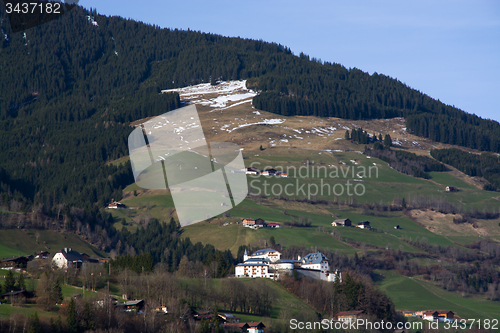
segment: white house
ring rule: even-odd
[[[301,266],[302,268],[319,270],[324,272],[329,270],[330,269],[328,260],[325,255],[322,255],[324,254],[317,252],[319,253],[311,253],[301,259]]]
[[[249,256],[246,251],[245,249],[244,258],[245,263],[248,259],[257,259],[255,258],[263,259],[267,259],[271,262],[277,262],[281,257],[281,253],[273,249],[269,248],[265,249],[259,250]]]
[[[74,251],[70,248],[64,248],[59,252],[55,254],[52,260],[53,265],[61,269],[66,269],[71,267],[74,268],[78,268],[82,267],[84,263],[84,259],[80,253]]]
[[[270,278],[274,278],[274,274],[269,272],[269,266],[266,264],[254,262],[244,262],[246,263],[241,263],[235,266],[235,277],[249,277],[256,278],[254,277]]]

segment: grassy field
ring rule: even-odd
[[[200,242],[204,244],[211,244],[220,250],[229,250],[236,255],[239,246],[251,244],[260,243],[264,246],[263,240],[269,241],[272,235],[277,243],[285,246],[296,245],[302,245],[307,248],[322,247],[352,253],[356,250],[348,244],[339,241],[327,233],[321,232],[313,228],[286,228],[270,229],[266,228],[258,230],[255,230],[234,224],[225,226],[220,226],[215,223],[202,222],[188,226],[183,229],[182,237],[189,237],[193,243]]]
[[[75,235],[68,233],[63,233],[47,230],[21,229],[9,229],[0,231],[0,258],[24,255],[34,254],[39,251],[45,250],[53,254],[65,247],[70,247],[81,253],[85,252],[93,257],[106,257],[105,253],[96,249]],[[38,244],[36,240],[36,233],[39,232]]]
[[[85,299],[86,298],[91,298],[96,297],[97,293],[95,292],[90,291],[86,290],[84,293],[82,288],[66,285],[61,285],[61,288],[63,295],[64,298],[68,298],[73,296],[76,295],[83,295]]]
[[[26,304],[22,307],[12,306],[9,304],[0,304],[0,319],[4,319],[10,318],[14,314],[18,314],[25,315],[29,317],[34,316],[35,312],[37,313],[39,317],[46,317],[48,318],[53,317],[55,320],[59,315],[58,311],[48,312],[44,311],[39,308],[34,304]]]
[[[394,271],[376,271],[384,277],[377,283],[381,288],[394,302],[398,309],[417,310],[451,310],[461,317],[468,319],[470,318],[479,319],[493,318],[500,319],[500,304],[497,302],[487,301],[479,297],[472,297],[464,298],[457,292],[450,292],[433,285],[432,283],[415,278],[402,276]]]

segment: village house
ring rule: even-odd
[[[285,172],[276,172],[275,176],[277,177],[281,177],[286,178],[288,177],[288,174]]]
[[[259,175],[259,170],[253,167],[248,167],[250,168],[246,168],[246,172],[244,172],[248,175]]]
[[[263,219],[257,218],[259,219],[243,219],[242,224],[243,226],[255,229],[266,227],[266,223]]]
[[[280,228],[280,224],[278,223],[267,223],[267,227],[270,228]]]
[[[168,314],[168,308],[165,306],[160,306],[156,308],[155,307],[155,312],[163,314]]]
[[[247,227],[255,225],[255,220],[253,219],[243,219],[242,224],[243,226]]]
[[[232,314],[218,314],[220,318],[225,322],[223,323],[239,323],[240,319],[240,318],[235,316]]]
[[[264,333],[264,331],[265,325],[261,322],[248,322],[244,323],[228,323],[224,325],[224,328],[233,332],[250,333]]]
[[[126,209],[127,207],[127,206],[119,202],[114,201],[108,205],[108,209]]]
[[[352,224],[352,223],[350,219],[346,218],[347,219],[338,219],[332,222],[332,226],[342,226],[340,227],[351,226]]]
[[[277,170],[272,168],[271,169],[267,169],[262,171],[261,174],[261,175],[268,176],[272,176],[276,174]]]
[[[370,226],[370,222],[366,221],[360,221],[362,222],[357,222],[359,223],[355,226],[362,229],[368,229],[372,228]]]
[[[14,291],[13,290],[2,294],[1,297],[3,299],[8,300],[12,302],[15,300],[17,300],[21,299],[26,300],[26,298],[28,298],[32,296],[30,293],[25,290],[22,290]]]
[[[75,268],[79,268],[83,266],[88,263],[91,264],[102,264],[108,262],[110,258],[90,258],[90,256],[85,253],[81,253],[75,251],[71,248],[63,248],[60,252],[56,253],[52,259],[53,265],[59,268],[64,269],[71,268],[69,267]]]
[[[453,186],[446,186],[445,191],[448,192],[455,192],[459,190],[455,187]]]
[[[422,319],[430,321],[435,321],[438,315],[438,312],[436,311],[423,311],[422,314]]]
[[[64,248],[59,252],[55,254],[52,260],[53,265],[61,269],[74,268],[81,268],[84,264],[84,259],[81,254],[76,251],[72,250],[72,248]]]
[[[440,322],[454,321],[454,312],[450,311],[444,311],[438,310],[437,313],[438,313],[437,320]]]
[[[8,270],[22,268],[26,268],[27,266],[27,262],[31,260],[27,257],[23,256],[19,256],[17,257],[1,259],[0,262],[0,269],[4,269]]]
[[[402,313],[404,316],[405,317],[414,317],[416,316],[415,312],[411,311],[402,311]]]
[[[47,259],[50,254],[48,251],[41,251],[39,252],[35,255],[36,260],[37,259]]]
[[[115,306],[125,312],[133,312],[142,313],[145,304],[143,300],[132,300],[119,304]]]
[[[337,321],[348,322],[355,321],[361,317],[366,312],[363,310],[358,310],[356,311],[342,311],[336,314]]]

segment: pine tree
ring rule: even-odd
[[[392,144],[392,140],[389,134],[386,134],[384,140],[384,147],[386,148],[390,148]]]
[[[17,289],[15,285],[16,283],[12,270],[9,270],[6,277],[5,276],[4,288],[5,292],[10,292]]]
[[[71,300],[68,306],[67,311],[67,331],[70,333],[77,333],[78,331],[78,324],[76,316],[76,306],[75,302],[73,298],[71,298]]]
[[[26,290],[25,280],[24,279],[24,275],[21,273],[18,278],[17,281],[17,289],[20,290]]]
[[[26,331],[29,333],[40,333],[42,332],[40,324],[39,319],[37,312],[36,311],[33,317],[30,321],[30,326],[28,330]]]
[[[350,139],[350,135],[348,129],[345,133],[344,138],[345,140],[349,140]]]
[[[60,284],[59,280],[56,276],[55,279],[55,280],[52,286],[50,294],[50,297],[53,304],[57,303],[63,300],[62,290]]]

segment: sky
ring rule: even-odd
[[[371,74],[377,72],[397,79],[411,87],[445,103],[482,117],[500,121],[500,1],[426,0],[412,1],[390,0],[344,1],[330,0],[324,1],[266,0],[241,1],[229,0],[185,0],[181,1],[149,0],[136,1],[126,0],[80,0],[79,4],[87,8],[95,8],[99,14],[120,16],[167,28],[188,29],[219,34],[225,36],[248,38],[274,42],[290,47],[294,54],[304,53],[321,60],[341,64],[348,68],[355,67]]]

